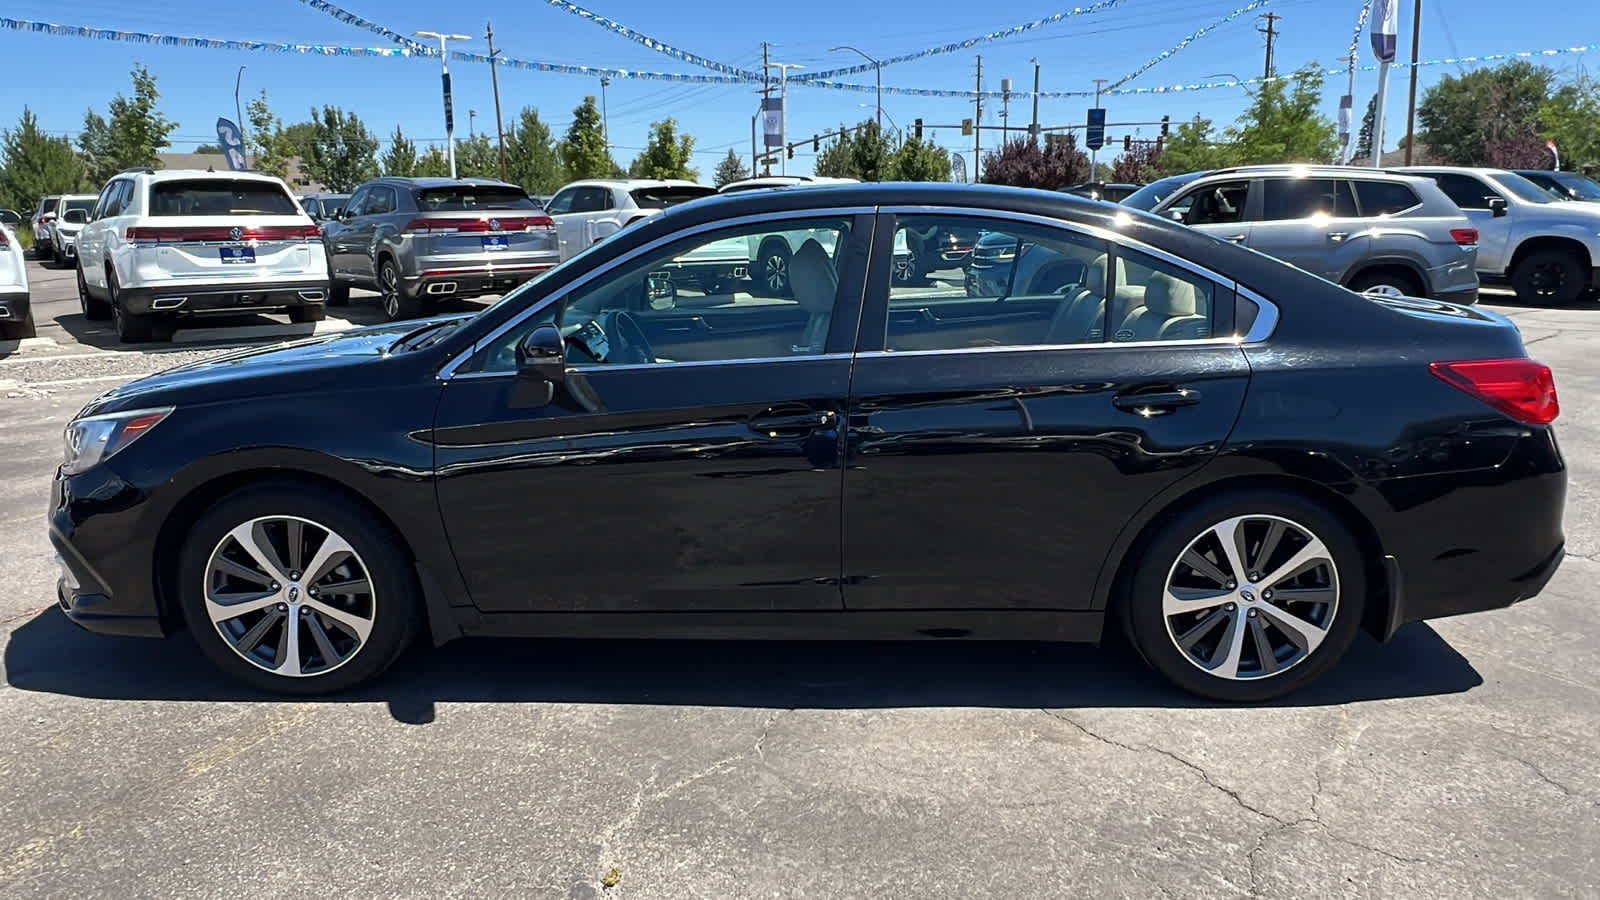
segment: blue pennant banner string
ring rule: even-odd
[[[796,82],[828,81],[837,77],[868,72],[880,67],[939,55],[958,52],[983,44],[1008,38],[1069,19],[1107,10],[1119,5],[1126,0],[1102,0],[1091,5],[1063,11],[1029,22],[966,39],[880,60],[875,64],[858,64],[840,68],[791,76],[788,81]]]
[[[1354,28],[1347,58],[1348,64],[1347,73],[1352,75],[1356,70],[1356,64],[1358,60],[1358,50],[1361,36],[1372,9],[1372,0],[1366,0],[1359,15]]]
[[[136,32],[69,25],[63,25],[0,17],[0,29],[56,36],[63,36],[163,46],[354,57],[404,57],[411,54],[404,48],[365,48],[320,44],[230,40]]]
[[[365,19],[324,0],[301,0],[305,5],[331,16],[342,23],[380,35],[418,55],[429,56],[437,56],[438,52],[431,47],[392,30],[382,25]]]
[[[632,29],[616,21],[589,10],[569,0],[546,0],[550,5],[590,21],[614,33],[671,58],[727,75],[739,76],[742,80],[753,81],[763,80],[761,74],[733,67],[681,49]]]
[[[1229,13],[1225,16],[1186,36],[1174,46],[1163,51],[1129,74],[1111,84],[1110,88],[1115,89],[1137,78],[1156,65],[1164,61],[1215,29],[1235,20],[1239,17],[1267,4],[1270,0],[1254,0],[1250,3]]]

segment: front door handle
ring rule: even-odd
[[[1162,415],[1181,407],[1195,405],[1201,402],[1202,396],[1199,390],[1184,388],[1167,391],[1119,394],[1113,398],[1112,402],[1115,407],[1121,410],[1145,416]]]
[[[1334,232],[1327,235],[1329,241],[1333,243],[1339,243],[1344,241],[1348,237],[1348,233],[1344,232]]]
[[[831,427],[837,422],[837,413],[832,410],[810,410],[802,412],[774,412],[757,416],[751,419],[748,424],[752,430],[770,437],[793,436],[807,433]]]

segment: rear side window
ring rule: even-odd
[[[1498,198],[1499,194],[1474,177],[1455,173],[1445,173],[1432,176],[1450,199],[1463,209],[1488,209],[1488,201],[1491,197]]]
[[[1266,221],[1296,220],[1318,215],[1349,217],[1356,213],[1350,198],[1348,186],[1341,181],[1330,179],[1268,179],[1264,184],[1264,206],[1262,219]]]
[[[430,212],[465,211],[484,209],[517,209],[536,210],[540,207],[521,189],[509,186],[460,185],[440,188],[429,188],[418,191],[417,200],[419,209]]]
[[[386,187],[375,187],[371,191],[366,204],[365,214],[372,215],[381,215],[393,213],[397,208],[397,197],[394,189]]]
[[[186,179],[156,183],[150,189],[150,216],[165,216],[298,215],[299,211],[290,195],[282,186],[268,182],[247,181],[224,179]]]
[[[1363,217],[1372,217],[1394,214],[1419,205],[1420,200],[1410,186],[1401,183],[1369,181],[1356,181],[1355,186]]]
[[[632,191],[631,196],[638,207],[644,209],[662,209],[675,205],[715,194],[715,188],[695,186],[679,186],[677,187],[649,188]]]

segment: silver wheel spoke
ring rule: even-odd
[[[301,675],[301,667],[299,638],[300,622],[292,615],[286,619],[280,638],[277,657],[274,668],[282,674],[292,676]]]
[[[347,629],[357,640],[364,644],[372,628],[372,621],[320,601],[307,599],[303,605],[308,607],[325,616]]]
[[[266,541],[265,535],[261,532],[260,521],[242,524],[228,534],[257,564],[265,572],[280,580],[287,580],[286,574],[277,558],[276,552]]]
[[[1319,539],[1312,538],[1307,544],[1276,570],[1270,573],[1266,573],[1259,583],[1262,588],[1271,588],[1284,581],[1303,573],[1315,565],[1331,562],[1328,550]]]
[[[275,592],[266,593],[226,594],[208,593],[207,611],[214,623],[219,623],[237,618],[243,615],[271,607],[280,601],[279,593]]]
[[[1286,611],[1272,606],[1262,606],[1259,613],[1268,619],[1303,652],[1309,654],[1318,647],[1326,635],[1326,630]]]
[[[1274,554],[1286,531],[1286,524],[1279,520],[1272,520],[1269,524],[1267,533],[1263,538],[1256,554],[1248,561],[1251,571],[1260,572],[1264,570]]]
[[[323,541],[302,574],[302,583],[313,584],[325,575],[329,569],[354,553],[352,547],[335,533],[328,531]]]
[[[1222,547],[1222,551],[1231,570],[1231,577],[1241,584],[1246,581],[1247,569],[1244,562],[1245,551],[1242,525],[1245,519],[1235,518],[1220,524],[1213,529]]]
[[[1244,625],[1245,618],[1241,610],[1236,610],[1231,616],[1224,636],[1211,655],[1210,663],[1214,672],[1228,678],[1237,678],[1243,645],[1247,630]]]
[[[1234,596],[1233,591],[1168,587],[1164,597],[1164,613],[1169,616],[1200,612],[1220,606]]]

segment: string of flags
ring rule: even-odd
[[[305,5],[328,15],[345,24],[377,34],[411,51],[411,53],[426,56],[437,56],[437,52],[427,45],[392,30],[380,24],[368,20],[324,0],[301,0]]]
[[[1115,89],[1140,76],[1156,65],[1184,49],[1190,44],[1215,29],[1233,21],[1239,17],[1267,4],[1270,0],[1253,0],[1250,3],[1229,13],[1223,17],[1186,36],[1175,45],[1163,51],[1127,75],[1111,84],[1110,88]]]
[[[569,0],[546,0],[550,5],[588,20],[620,36],[672,58],[727,75],[736,76],[745,81],[758,81],[763,79],[760,74],[730,66],[681,49],[630,28],[621,23],[587,9]],[[307,0],[307,2],[320,2],[320,0]]]

